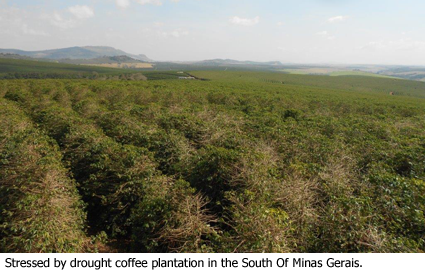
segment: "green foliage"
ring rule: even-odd
[[[9,80],[0,82],[1,106],[12,105],[17,118],[10,118],[11,106],[1,112],[2,122],[0,143],[3,168],[0,174],[2,181],[20,188],[11,192],[2,185],[2,211],[7,212],[26,212],[22,206],[14,211],[3,205],[13,203],[10,197],[27,205],[41,198],[28,191],[48,170],[57,171],[58,181],[71,187],[61,195],[73,202],[63,203],[60,209],[77,218],[67,218],[68,236],[84,235],[84,228],[81,201],[86,204],[88,232],[93,239],[101,238],[109,248],[121,251],[150,252],[419,252],[425,250],[425,107],[423,83],[381,78],[308,76],[258,72],[193,72],[197,76],[212,81],[191,81],[171,80],[181,74],[172,72],[162,80],[163,72],[152,72],[150,81],[26,80]],[[66,251],[81,250],[82,244],[71,241],[51,249],[51,242],[41,242],[38,251]],[[2,219],[2,235],[12,235],[10,231],[21,219]],[[27,251],[18,240],[13,247],[4,241],[4,249]],[[30,157],[27,151],[32,143],[41,144],[43,148]],[[54,227],[41,216],[31,221]],[[32,223],[26,220],[23,226],[30,232]],[[26,171],[12,176],[15,167]],[[48,211],[52,204],[44,203],[42,209]],[[12,124],[23,130],[12,133]],[[27,235],[22,235],[22,240],[33,239]],[[388,95],[396,89],[396,96]],[[57,231],[57,238],[65,237]],[[8,164],[13,159],[14,167]]]
[[[166,72],[148,71],[147,71],[143,73],[148,79],[149,80],[162,80],[173,79],[177,79],[180,77],[187,77],[190,76],[185,73],[179,73],[175,71]]]
[[[0,58],[0,79],[79,79],[83,78],[88,79],[97,79],[101,76],[119,76],[132,74],[131,70],[109,68],[93,66],[78,65],[74,65],[52,62],[47,62],[27,60]]]
[[[340,76],[336,77],[315,75],[299,75],[282,73],[258,72],[235,72],[231,71],[227,72],[213,71],[195,71],[190,73],[200,78],[218,81],[225,83],[233,82],[237,82],[241,84],[246,83],[256,83],[261,82],[274,83],[268,87],[274,86],[279,89],[282,85],[286,85],[288,89],[291,88],[303,88],[301,87],[319,88],[337,91],[350,91],[363,94],[372,92],[388,95],[392,92],[397,96],[409,96],[425,98],[425,83],[423,82],[398,79],[357,76]]]
[[[241,155],[236,151],[223,148],[211,147],[207,146],[191,159],[191,163],[188,164],[188,170],[184,172],[184,177],[195,187],[207,196],[211,201],[210,205],[212,211],[219,215],[229,203],[225,197],[228,191],[232,190],[231,180],[235,165]]]
[[[52,140],[39,132],[16,106],[1,99],[0,104],[0,113],[2,118],[0,124],[0,188],[0,209],[1,213],[0,222],[0,251],[5,252],[81,252],[87,250],[89,242],[84,233],[85,214],[83,212],[83,206],[79,198],[74,181],[69,178],[67,170],[62,166],[60,153]]]

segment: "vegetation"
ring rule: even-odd
[[[311,89],[316,88],[331,90],[336,92],[343,91],[347,91],[356,92],[356,94],[366,95],[372,93],[379,93],[383,95],[388,95],[392,93],[395,95],[408,96],[421,98],[425,98],[425,83],[400,79],[396,79],[373,77],[351,76],[343,76],[333,77],[317,75],[299,75],[280,73],[258,72],[219,72],[211,71],[207,72],[201,71],[197,71],[190,73],[195,76],[202,79],[220,80],[220,82],[237,83],[246,86],[259,82],[263,82],[275,84],[274,86],[269,86],[269,88],[280,88],[279,85],[285,85],[287,89],[295,90],[303,86],[303,90],[307,87]]]
[[[0,153],[1,157],[0,182],[0,209],[2,213],[0,220],[1,250],[19,252],[80,252],[85,250],[87,241],[84,232],[85,214],[74,181],[68,177],[68,172],[61,162],[61,155],[53,141],[33,126],[31,122],[14,103],[0,99],[0,114],[2,118],[0,124]]]
[[[17,55],[24,56],[31,58],[43,59],[56,60],[60,61],[70,59],[94,59],[104,57],[128,56],[137,60],[150,61],[145,55],[135,55],[127,53],[121,50],[110,47],[104,46],[86,46],[84,47],[74,47],[55,49],[51,50],[33,51],[26,51],[14,49],[0,49],[0,53]]]
[[[380,74],[364,71],[362,71],[358,69],[346,70],[340,68],[336,68],[328,67],[330,68],[325,68],[305,67],[307,68],[289,69],[285,69],[281,71],[292,74],[309,75],[317,75],[340,76],[367,76],[371,77],[390,78],[396,78],[398,77],[387,76],[389,75]]]
[[[90,59],[62,59],[58,61],[62,63],[73,64],[83,65],[96,66],[112,68],[138,69],[145,69],[152,68],[152,64],[140,61],[124,55],[125,56],[114,56],[112,57],[106,56]]]
[[[130,252],[425,252],[425,83],[393,79],[352,76],[335,77],[295,75],[265,72],[236,72],[196,71],[189,74],[208,81],[173,80],[182,74],[171,72],[152,72],[146,75],[151,81],[47,80],[0,80],[0,193],[2,215],[0,221],[1,252],[56,252],[95,251],[98,238],[112,251]]]
[[[336,71],[329,74],[331,76],[366,76],[371,77],[390,78],[397,78],[385,75],[373,73],[361,71]]]
[[[166,80],[177,79],[180,77],[186,77],[190,76],[188,74],[184,72],[174,71],[169,71],[165,72],[161,71],[160,72],[154,71],[146,71],[142,73],[147,77],[148,80]]]
[[[28,60],[23,60],[7,58],[0,58],[0,79],[44,79],[48,78],[52,79],[79,79],[83,78],[94,79],[101,77],[107,78],[118,77],[124,74],[130,74],[135,72],[130,70],[92,66],[63,64],[52,62],[48,62]]]

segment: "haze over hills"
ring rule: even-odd
[[[87,46],[85,47],[73,47],[57,49],[38,51],[26,51],[15,49],[0,49],[0,53],[11,54],[16,54],[29,57],[36,58],[51,59],[55,60],[68,59],[90,59],[102,57],[106,56],[110,57],[115,56],[127,56],[140,61],[148,62],[153,61],[145,55],[141,54],[140,55],[130,54],[123,51],[111,47],[101,46]]]
[[[57,60],[63,62],[76,64],[85,59],[90,60],[108,57],[121,57],[126,56],[138,61],[147,62],[154,62],[144,54],[134,55],[121,50],[106,46],[86,46],[84,47],[74,47],[37,51],[27,51],[16,49],[0,49],[0,54],[9,54],[17,56],[29,57],[35,59],[44,59]],[[209,60],[205,60],[194,62],[182,62],[185,63],[194,64],[202,66],[230,66],[253,65],[282,66],[283,64],[278,61],[264,62],[246,61],[242,61],[230,59],[213,59]]]
[[[210,69],[208,70],[246,70],[277,71],[285,73],[298,74],[322,75],[337,76],[345,75],[358,76],[380,76],[401,78],[419,81],[425,81],[425,67],[411,66],[367,65],[349,65],[303,64],[283,63],[279,61],[262,62],[252,61],[242,61],[231,59],[215,59],[185,62],[159,62],[149,59],[146,55],[140,54],[139,55],[131,54],[121,50],[106,46],[86,46],[84,47],[73,47],[49,50],[35,51],[26,51],[15,49],[0,49],[0,58],[15,59],[22,59],[38,61],[53,61],[63,63],[85,65],[97,65],[115,68],[150,69],[159,70],[185,70],[189,71]]]
[[[230,59],[213,59],[211,60],[206,60],[198,62],[195,62],[196,64],[201,65],[261,65],[278,66],[282,66],[283,64],[279,61],[264,62],[246,61],[241,61]]]
[[[41,61],[52,61],[48,59],[38,58],[34,58],[27,56],[17,54],[13,53],[1,53],[0,51],[0,58],[3,59],[9,59],[24,60]]]

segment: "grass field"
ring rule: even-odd
[[[51,62],[45,62],[28,60],[24,60],[0,58],[0,78],[10,75],[38,74],[43,75],[49,74],[52,75],[63,75],[63,77],[69,77],[77,75],[90,75],[94,73],[94,72],[103,75],[107,74],[110,75],[117,75],[130,72],[129,70],[108,68],[104,67],[94,66],[85,66],[79,65],[63,64]]]
[[[368,93],[379,93],[385,95],[389,95],[392,91],[395,95],[402,96],[409,96],[421,98],[425,98],[425,84],[421,82],[398,79],[374,77],[352,76],[346,76],[332,77],[320,75],[299,75],[283,73],[257,72],[220,72],[212,71],[208,72],[200,71],[195,71],[190,73],[200,78],[209,79],[222,82],[249,83],[254,83],[263,82],[278,85],[294,86],[291,88],[304,87],[315,87],[338,91],[351,91],[359,93],[365,92]]]
[[[142,73],[150,80],[175,80],[180,78],[178,77],[185,77],[189,76],[186,72],[178,71],[146,71]]]
[[[0,80],[0,212],[0,252],[94,252],[98,251],[143,252],[425,252],[425,83],[404,80],[357,76],[328,77],[267,72],[193,71],[189,74],[209,81],[186,81],[177,79],[182,73],[153,71],[144,73],[149,81],[51,80]]]
[[[336,68],[306,68],[304,69],[286,69],[282,70],[282,72],[291,73],[289,74],[308,75],[318,75],[339,76],[361,76],[370,77],[391,78],[397,78],[391,76],[383,75],[375,73],[353,70],[350,71]]]
[[[398,79],[395,77],[393,77],[385,75],[378,74],[361,71],[336,71],[338,72],[333,72],[328,75],[333,76],[359,76],[372,77],[385,78],[389,78]]]

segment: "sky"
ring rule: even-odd
[[[193,61],[218,58],[259,61],[279,61],[287,63],[327,64],[364,64],[425,65],[425,1],[420,0],[218,0],[32,0],[0,0],[0,48],[10,48],[26,50],[41,50],[77,46],[111,46],[133,54],[146,54],[149,58],[160,61]]]

